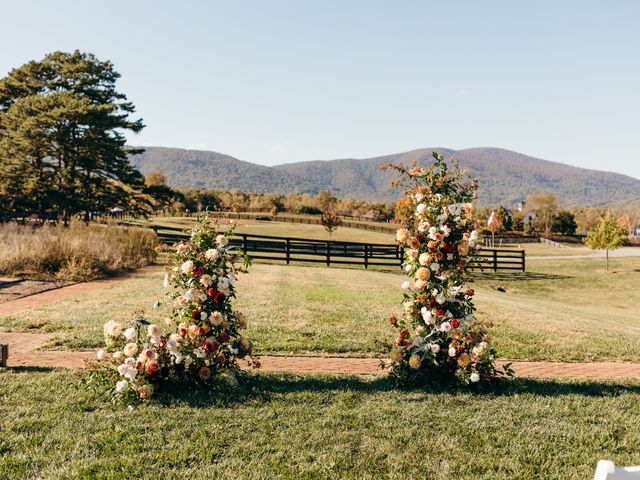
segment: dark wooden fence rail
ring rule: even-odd
[[[290,237],[282,237],[248,234],[236,234],[231,243],[244,251],[255,259],[286,262],[318,263],[342,265],[379,266],[398,268],[402,265],[403,250],[395,244],[383,244],[316,240]],[[504,270],[525,271],[525,250],[511,250],[482,248],[474,260],[470,268],[483,271],[493,271]],[[180,228],[156,226],[151,226],[162,242],[171,243],[183,240],[189,237]]]

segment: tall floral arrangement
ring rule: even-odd
[[[248,325],[243,314],[233,308],[232,301],[235,297],[235,285],[238,273],[245,270],[250,263],[247,257],[230,244],[233,233],[233,223],[221,234],[218,222],[213,224],[208,217],[198,219],[187,241],[179,242],[170,248],[171,262],[164,279],[164,286],[175,290],[166,296],[171,305],[171,313],[163,327],[149,322],[137,314],[127,326],[111,320],[103,327],[107,346],[98,352],[98,359],[109,366],[116,382],[115,392],[125,397],[132,396],[144,399],[150,397],[158,387],[169,380],[187,377],[202,385],[222,379],[233,382],[239,369],[238,360],[251,355],[251,342],[240,332]],[[249,364],[259,365],[249,357]]]
[[[444,157],[434,152],[434,162],[429,168],[389,165],[385,166],[398,172],[401,177],[393,184],[406,186],[406,204],[411,204],[410,214],[405,217],[404,225],[397,232],[396,240],[404,247],[403,269],[410,278],[401,285],[405,291],[402,318],[392,317],[388,321],[400,331],[390,355],[390,373],[403,383],[427,382],[432,383],[454,382],[475,383],[489,382],[499,377],[512,374],[509,366],[499,371],[495,365],[495,353],[488,330],[474,318],[473,289],[466,288],[469,264],[478,248],[478,235],[474,228],[472,200],[476,198],[477,182],[469,177],[455,161],[446,161]]]

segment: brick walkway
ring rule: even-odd
[[[640,363],[606,362],[581,363],[538,362],[514,361],[512,364],[517,376],[541,378],[566,378],[600,380],[613,380],[640,379]],[[23,366],[81,368],[87,359],[94,359],[95,351],[34,351],[40,346],[52,338],[54,334],[8,333],[0,333],[0,342],[9,344],[10,352],[8,366],[13,367]],[[379,375],[385,373],[380,368],[380,360],[373,358],[303,356],[274,356],[260,356],[262,369],[266,371],[300,373],[344,374],[363,375]]]

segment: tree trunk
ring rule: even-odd
[[[609,251],[610,250],[606,249],[606,265],[605,270],[608,271],[609,269]]]

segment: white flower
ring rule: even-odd
[[[169,275],[170,274],[166,273],[163,280],[163,286],[164,288],[168,288],[170,285],[169,281],[170,279]]]
[[[401,288],[407,290],[405,289],[409,289],[410,285],[410,283],[409,281],[405,281],[401,284]]]
[[[219,255],[219,253],[217,249],[215,249],[211,248],[213,249],[208,249],[205,253],[205,258],[212,261],[217,259]]]
[[[215,311],[211,313],[210,317],[210,321],[213,325],[217,326],[221,324],[223,322],[224,318],[221,312]]]
[[[195,348],[193,351],[197,358],[205,358],[207,354],[206,353],[203,349],[199,348]]]
[[[105,359],[107,355],[104,349],[99,349],[96,354],[97,359],[101,361]]]
[[[456,349],[452,347],[448,349],[448,355],[451,357],[455,357],[456,355]]]
[[[112,320],[112,321],[107,322],[104,326],[104,331],[105,335],[113,337],[119,337],[122,332],[122,326],[117,322]]]
[[[221,234],[216,237],[216,243],[221,246],[224,247],[227,245],[228,245],[229,241],[227,237]]]
[[[473,314],[467,314],[464,318],[466,322],[471,322],[475,319],[474,318]]]
[[[437,344],[431,344],[430,347],[431,352],[435,355],[436,354],[440,351],[440,346]]]
[[[425,212],[427,208],[427,206],[423,203],[419,203],[421,204],[417,205],[416,210],[419,215],[423,215]]]
[[[200,277],[200,282],[204,287],[208,287],[213,283],[213,279],[211,275],[205,274]]]
[[[434,322],[434,318],[432,313],[426,307],[422,307],[421,312],[422,317],[426,324],[433,324]]]
[[[407,255],[411,260],[415,261],[418,257],[419,251],[416,249],[411,249],[407,251]]]
[[[415,267],[411,264],[406,264],[404,268],[404,271],[407,273],[411,273],[414,269]]]
[[[127,343],[123,349],[124,354],[129,357],[131,357],[137,353],[138,349],[138,345],[135,343]]]
[[[424,335],[425,331],[425,327],[421,325],[418,325],[415,330],[415,334],[420,337],[421,337]]]
[[[420,233],[424,233],[426,231],[430,228],[430,224],[427,222],[421,222],[418,226],[418,230]]]
[[[113,353],[112,356],[115,361],[121,361],[124,357],[124,353],[121,351],[117,351]]]
[[[129,327],[131,328],[127,328],[124,332],[124,336],[127,340],[131,340],[137,336],[137,331],[135,327]]]
[[[447,237],[451,233],[451,229],[448,225],[444,225],[442,228],[444,238],[445,237]]]
[[[440,305],[444,304],[447,300],[446,296],[442,294],[438,294],[440,295],[436,296],[436,300]]]
[[[431,258],[429,254],[430,253],[425,252],[421,254],[420,253],[419,260],[420,265],[425,266],[429,262]]]
[[[193,361],[193,358],[189,355],[184,358],[184,363],[186,369],[187,367],[187,370]]]
[[[440,325],[440,330],[443,332],[449,332],[451,329],[452,328],[450,323],[449,322],[445,322]]]
[[[433,262],[430,267],[432,271],[436,271],[440,269],[440,264],[436,262]]]
[[[479,374],[474,372],[470,376],[470,380],[472,383],[476,383],[479,382],[480,378]]]
[[[180,269],[183,273],[187,274],[192,272],[194,268],[194,264],[193,261],[189,260],[187,260],[181,265]]]
[[[200,313],[200,319],[203,320],[203,321],[207,319],[208,315],[208,313],[204,311],[203,311],[201,312]]]
[[[118,381],[116,384],[116,392],[120,393],[121,392],[127,388],[129,384],[127,380],[121,380],[123,381]]]
[[[151,337],[159,337],[161,333],[160,327],[158,325],[154,324],[150,324],[148,327],[148,335]]]
[[[424,198],[424,194],[420,193],[416,193],[414,197],[418,203],[422,202],[422,201]]]

